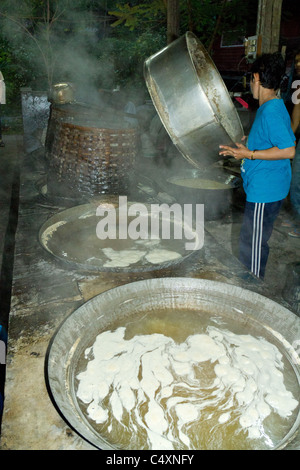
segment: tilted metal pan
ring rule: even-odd
[[[175,145],[185,158],[194,166],[199,168],[207,166],[219,159],[219,144],[232,144],[241,140],[244,133],[240,119],[221,76],[211,58],[197,37],[191,31],[186,34],[146,60],[144,66],[144,73],[146,82],[150,95],[161,120]]]

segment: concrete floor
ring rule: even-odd
[[[0,286],[0,325],[7,327],[10,307],[10,293],[13,267],[14,237],[17,221],[17,210],[19,179],[19,168],[24,154],[23,135],[4,135],[5,147],[0,149],[0,265],[1,269]],[[300,261],[300,239],[295,239],[288,236],[290,229],[282,227],[282,221],[290,218],[287,203],[283,208],[275,226],[270,242],[270,254],[266,272],[265,282],[270,292],[277,295],[280,293],[284,295],[287,290],[287,284],[290,284],[292,264]],[[235,209],[229,215],[220,220],[207,222],[205,227],[225,249],[229,251],[233,256],[237,255],[238,240],[242,217],[242,209]],[[5,375],[5,370],[2,364],[0,370],[0,393]],[[291,309],[295,311],[295,303]]]
[[[15,135],[4,136],[5,146],[0,148],[0,338],[3,342],[6,337],[10,307],[11,287],[13,268],[14,246],[14,236],[17,224],[19,180],[19,173],[20,163],[23,153],[23,136]],[[3,364],[3,359],[1,356],[0,369],[0,429],[1,431],[2,400],[4,395],[5,373],[5,364]]]
[[[14,234],[17,221],[17,211],[19,184],[19,170],[20,164],[23,154],[23,137],[19,135],[8,135],[3,138],[5,142],[5,147],[0,149],[0,264],[1,268],[0,283],[0,324],[6,327],[10,303],[10,287],[13,264]]]

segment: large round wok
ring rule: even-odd
[[[99,449],[111,449],[116,448],[98,433],[84,415],[78,403],[75,387],[75,380],[77,365],[84,352],[96,335],[111,328],[118,321],[132,321],[137,315],[154,312],[160,309],[171,309],[170,316],[175,309],[183,309],[201,314],[217,315],[225,320],[228,316],[241,325],[246,334],[253,331],[262,336],[266,335],[269,341],[274,343],[291,364],[298,385],[300,376],[300,359],[292,344],[300,337],[300,318],[278,304],[262,296],[235,286],[207,280],[184,278],[162,278],[141,281],[117,287],[95,297],[83,305],[69,316],[60,327],[49,346],[46,363],[46,376],[50,395],[65,420],[85,439]],[[294,424],[278,448],[295,449],[300,448],[299,428],[300,420],[299,414]]]
[[[127,233],[130,218],[122,222],[119,213],[119,201],[117,197],[109,196],[95,201],[70,208],[57,213],[44,222],[39,231],[39,240],[43,248],[56,259],[72,268],[84,271],[134,272],[153,271],[173,267],[197,253],[198,248],[194,250],[186,249],[187,240],[201,240],[200,236],[193,230],[192,222],[190,226],[186,220],[172,218],[170,213],[170,234],[169,238],[160,233],[157,240],[151,238],[150,226],[153,216],[161,225],[169,220],[162,213],[153,213],[151,205],[141,205],[146,211],[142,218],[149,228],[145,239],[132,239]],[[97,224],[102,218],[96,214],[100,207],[102,215],[110,208],[116,209],[116,238],[99,239],[97,235]],[[104,253],[107,249],[114,253],[114,257],[120,258],[125,253],[145,253],[141,258],[124,265],[118,263],[113,267]],[[151,263],[147,257],[157,247],[178,254],[178,257],[168,259],[164,258]],[[118,234],[121,224],[126,233],[125,239],[121,239]],[[182,234],[182,238],[175,239],[174,233],[177,228]],[[133,208],[135,203],[128,201],[128,208]],[[202,247],[201,242],[198,249]]]

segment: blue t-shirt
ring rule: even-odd
[[[241,168],[241,172],[246,198],[248,202],[263,203],[273,202],[282,200],[288,195],[291,181],[291,164],[289,159],[275,160],[244,159],[242,163]],[[257,111],[255,119],[248,137],[248,146],[249,150],[265,150],[274,147],[281,149],[289,148],[295,145],[295,138],[291,126],[291,121],[283,100],[279,99],[272,99],[261,105]]]

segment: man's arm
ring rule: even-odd
[[[219,152],[219,155],[228,156],[232,156],[236,159],[240,160],[245,158],[247,159],[274,160],[289,159],[293,159],[295,155],[295,146],[283,149],[279,149],[278,147],[274,147],[264,150],[251,151],[247,147],[242,144],[236,143],[237,148],[232,148],[234,147],[220,145],[220,149],[225,149]]]
[[[294,133],[296,132],[300,123],[300,102],[297,104],[295,104],[292,112],[291,121],[291,126]]]

